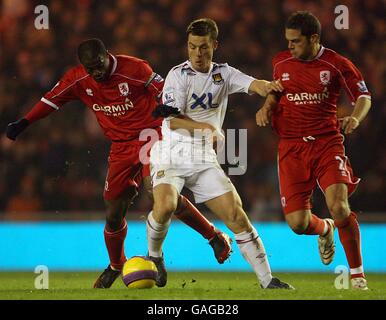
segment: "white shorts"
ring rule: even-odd
[[[160,184],[169,184],[174,186],[177,190],[179,194],[184,186],[191,190],[194,196],[196,203],[202,203],[234,190],[234,186],[230,180],[226,175],[218,163],[214,163],[213,166],[198,168],[194,170],[190,169],[167,168],[163,169],[151,166],[151,172],[153,187],[154,187]]]

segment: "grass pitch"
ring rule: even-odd
[[[350,289],[337,290],[334,286],[336,274],[295,273],[280,273],[274,274],[282,280],[290,283],[297,289],[293,291],[287,290],[261,290],[253,273],[233,272],[169,272],[167,286],[163,288],[142,289],[129,289],[125,287],[121,279],[117,279],[112,288],[108,290],[91,288],[99,273],[89,272],[50,272],[49,277],[49,290],[37,290],[34,285],[35,279],[38,275],[31,272],[0,272],[0,300],[98,300],[102,299],[111,300],[355,300],[386,300],[386,274],[368,274],[367,278],[370,291],[358,291]]]

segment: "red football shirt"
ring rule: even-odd
[[[119,55],[115,56],[110,54],[109,58],[112,65],[109,77],[106,81],[96,82],[86,71],[81,64],[69,70],[65,74],[52,90],[45,94],[41,101],[54,109],[59,109],[67,102],[74,100],[81,100],[89,109],[93,111],[106,137],[113,141],[124,141],[137,139],[142,129],[156,128],[161,125],[162,119],[154,119],[151,114],[156,105],[156,97],[162,92],[163,80],[158,74],[154,73],[146,61],[131,56]]]
[[[282,82],[284,88],[277,107],[274,110],[272,117],[272,125],[281,138],[297,138],[339,132],[339,124],[336,116],[337,108],[336,104],[342,87],[353,104],[361,96],[371,97],[360,71],[346,58],[329,49],[322,47],[314,60],[307,61],[294,58],[288,50],[280,53],[273,58],[273,78]]]

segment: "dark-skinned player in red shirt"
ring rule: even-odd
[[[151,116],[157,105],[156,99],[162,91],[163,85],[163,78],[155,73],[146,61],[131,56],[110,54],[101,40],[97,39],[90,39],[81,43],[78,48],[78,57],[81,64],[67,71],[51,91],[47,92],[35,106],[21,119],[8,125],[6,133],[7,137],[13,140],[31,124],[59,109],[66,103],[73,100],[80,100],[94,113],[106,137],[112,142],[108,160],[108,168],[103,196],[105,201],[106,209],[106,223],[104,231],[105,242],[109,256],[110,263],[94,284],[94,288],[109,288],[119,275],[126,258],[124,251],[124,242],[127,232],[127,224],[125,217],[128,207],[137,194],[137,190],[142,180],[149,195],[152,190],[149,165],[141,164],[139,153],[146,142],[139,139],[140,133],[146,129],[155,129],[159,133],[162,119]],[[208,240],[214,251],[215,256],[219,263],[223,263],[231,253],[231,242],[230,238],[212,225],[185,197],[181,196],[179,200],[179,206],[175,213],[176,217],[197,231]],[[155,263],[158,269],[164,268],[163,258],[156,258],[150,257]],[[157,276],[156,284],[160,283]]]
[[[320,256],[323,263],[327,265],[332,261],[335,253],[334,228],[336,227],[350,267],[351,281],[353,289],[368,290],[362,263],[360,233],[356,215],[350,208],[348,198],[355,189],[359,181],[354,175],[344,149],[342,130],[344,134],[351,134],[366,116],[371,106],[371,97],[361,74],[351,61],[320,44],[321,26],[317,18],[308,12],[293,13],[286,22],[285,35],[288,42],[288,50],[277,54],[273,59],[273,78],[282,83],[284,90],[280,95],[269,95],[263,106],[256,114],[256,122],[258,126],[265,126],[271,121],[274,129],[279,136],[278,155],[278,168],[281,200],[286,221],[296,234],[319,235],[318,242]],[[321,219],[311,211],[310,197],[317,185],[323,191],[332,219]],[[354,106],[352,114],[341,119],[337,118],[337,101],[342,87]]]

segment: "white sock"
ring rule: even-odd
[[[323,236],[325,236],[329,230],[329,226],[328,222],[324,219],[323,218],[324,223]]]
[[[153,217],[152,211],[148,214],[147,223],[147,234],[148,250],[149,256],[156,257],[162,257],[162,245],[167,234],[171,220],[164,224],[160,224],[155,221]]]
[[[270,266],[266,254],[263,243],[258,234],[255,228],[252,227],[252,231],[250,232],[245,231],[239,234],[235,234],[235,238],[238,246],[243,256],[253,269],[259,281],[263,288],[267,287],[271,280],[272,276]]]

